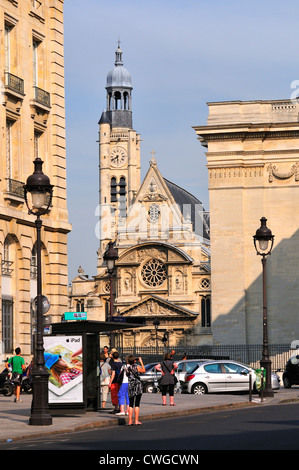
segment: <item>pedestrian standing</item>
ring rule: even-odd
[[[105,355],[106,361],[109,357],[109,350],[108,346],[104,346],[103,349],[102,353]]]
[[[107,361],[106,358],[107,360],[105,353],[100,353],[100,374],[101,396],[101,402],[102,408],[105,408],[109,391],[110,375],[111,367]]]
[[[23,357],[21,355],[21,350],[18,346],[15,350],[15,356],[11,357],[6,363],[5,365],[8,370],[10,364],[12,367],[12,381],[14,382],[15,388],[15,397],[14,402],[17,403],[21,403],[20,396],[23,370],[24,371],[26,370],[25,361]]]
[[[127,369],[128,363],[124,364],[123,363],[120,373],[118,377],[118,382],[120,386],[119,388],[118,395],[119,406],[120,410],[116,415],[128,415],[129,413],[129,405],[128,384],[128,380]]]
[[[169,391],[170,406],[175,406],[174,401],[174,389],[176,381],[176,378],[174,374],[175,370],[178,366],[172,359],[171,354],[167,353],[164,356],[164,361],[163,361],[155,366],[156,370],[162,372],[162,377],[160,381],[162,392],[162,403],[165,407],[167,399],[166,397],[168,389],[168,393]]]
[[[135,425],[140,425],[143,424],[139,421],[140,403],[143,390],[143,386],[139,376],[140,373],[144,373],[145,369],[141,357],[137,358],[132,355],[127,356],[128,367],[127,365],[128,384],[129,406],[129,414],[128,425],[133,425],[133,412],[135,419]],[[140,365],[139,367],[136,363],[138,359]]]
[[[115,350],[112,355],[112,357],[109,363],[111,367],[111,374],[109,386],[110,386],[111,394],[111,400],[112,404],[114,407],[113,413],[117,413],[119,412],[119,408],[118,393],[120,385],[117,381],[122,366],[122,362],[119,358],[119,353]]]

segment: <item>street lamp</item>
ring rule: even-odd
[[[110,302],[109,321],[111,321],[113,316],[113,274],[115,266],[116,261],[118,258],[118,252],[116,248],[114,248],[114,242],[110,241],[108,244],[108,248],[105,252],[103,258],[107,265],[107,270],[110,277]],[[110,336],[110,343],[111,341],[110,347],[114,347],[114,336],[112,333]]]
[[[48,177],[42,171],[42,166],[43,162],[40,158],[36,158],[34,162],[34,173],[28,177],[24,190],[24,197],[29,213],[36,216],[35,222],[37,234],[36,248],[37,254],[37,327],[34,365],[32,373],[33,391],[33,396],[31,410],[31,414],[29,421],[29,425],[48,425],[52,424],[52,418],[49,412],[48,403],[48,379],[49,375],[45,367],[43,340],[43,324],[42,301],[42,281],[41,258],[41,230],[42,222],[40,217],[48,212],[52,201],[53,188]],[[28,195],[32,197],[28,201]]]
[[[158,354],[158,329],[160,324],[160,320],[159,322],[158,318],[154,318],[156,319],[153,321],[154,328],[155,326],[156,334],[156,354]]]
[[[274,242],[274,236],[271,231],[266,224],[267,219],[263,217],[259,220],[261,221],[261,225],[254,236],[254,244],[257,254],[261,256],[262,265],[263,269],[263,345],[262,358],[260,362],[261,368],[264,368],[266,371],[266,380],[265,389],[263,392],[263,396],[267,396],[269,397],[274,396],[271,384],[271,361],[269,357],[268,340],[267,313],[267,304],[266,281],[266,257],[271,254]]]

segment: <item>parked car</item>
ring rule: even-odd
[[[282,376],[283,384],[285,388],[289,388],[293,385],[298,385],[299,383],[299,355],[295,355],[297,356],[292,356],[287,362]]]
[[[194,370],[194,369],[199,363],[203,362],[207,362],[207,359],[186,359],[188,360],[174,361],[178,366],[176,370],[176,374],[179,381],[184,382],[186,373],[188,373]]]
[[[200,363],[191,373],[186,374],[185,381],[182,386],[184,392],[195,394],[204,394],[214,392],[228,392],[249,390],[249,375],[251,371],[252,387],[254,391],[255,389],[256,374],[255,370],[246,365],[233,361],[223,360]],[[275,390],[280,388],[280,382],[279,378],[276,374],[272,374],[272,389]]]
[[[144,392],[151,393],[155,392],[160,391],[159,385],[159,381],[162,375],[161,372],[157,371],[155,367],[158,363],[158,362],[145,365],[146,373],[140,374],[140,378],[143,383],[143,388]],[[180,393],[182,390],[182,384],[185,379],[185,375],[196,367],[198,363],[205,361],[207,360],[203,359],[189,359],[191,360],[174,361],[178,366],[175,373],[178,380],[178,382],[175,388],[175,393]]]
[[[140,374],[140,378],[143,384],[143,388],[144,392],[150,393],[154,393],[155,392],[160,391],[158,382],[162,375],[161,372],[157,371],[154,367],[159,363],[157,362],[155,363],[151,363],[144,366],[145,368],[145,372]]]

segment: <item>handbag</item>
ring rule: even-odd
[[[173,374],[170,375],[173,375],[174,380],[174,384],[176,385],[178,381],[177,377],[174,372]],[[171,374],[172,370],[170,370],[167,366],[163,360],[163,363],[166,369],[167,369]]]
[[[124,368],[122,368],[122,370],[118,376],[116,382],[120,385],[122,384],[123,380],[124,372]]]
[[[22,374],[15,372],[12,373],[12,377],[11,379],[13,383],[17,385],[21,384],[22,378]],[[13,357],[12,359],[12,368],[13,366]]]
[[[21,382],[22,378],[22,374],[16,373],[18,372],[13,372],[12,375],[12,379],[11,379],[13,383],[16,383],[14,384],[19,385]]]

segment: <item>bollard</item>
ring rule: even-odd
[[[263,393],[264,377],[264,369],[262,366],[261,371],[261,395],[260,393],[261,398],[261,402],[263,402]]]

